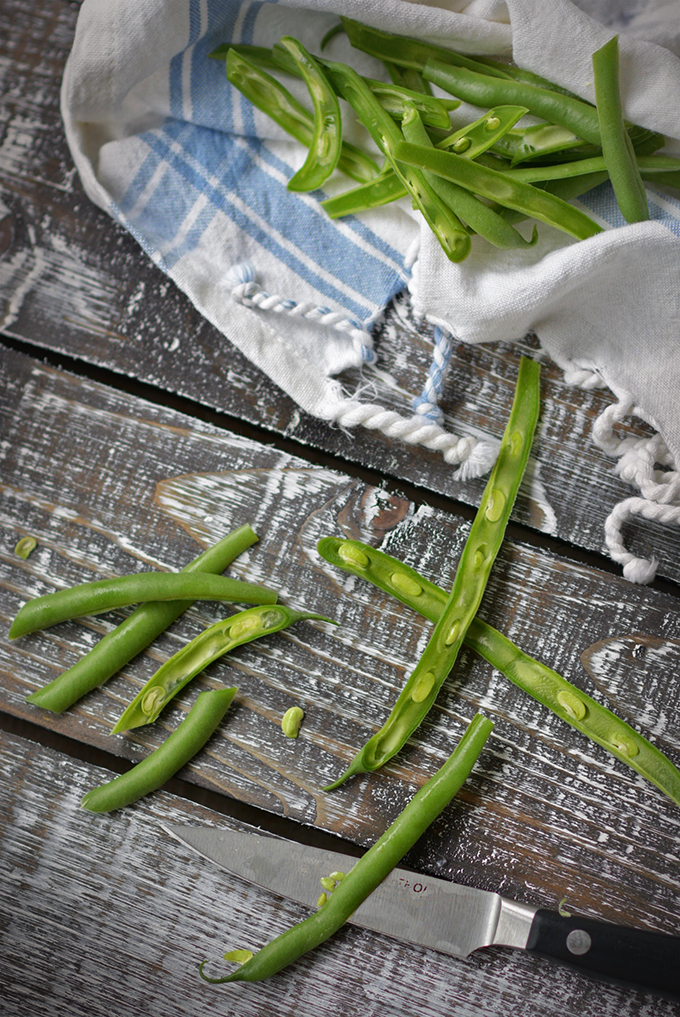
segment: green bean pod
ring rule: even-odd
[[[298,621],[314,619],[326,621],[331,620],[317,614],[295,611],[284,605],[254,607],[211,625],[166,661],[147,682],[131,702],[112,729],[111,734],[118,733],[153,722],[173,697],[210,664],[235,648],[288,627]]]
[[[569,201],[589,191],[609,179],[607,172],[587,174],[544,182],[538,184],[541,188],[565,201]],[[525,214],[518,211],[497,206],[495,209],[501,217],[509,223],[515,223],[527,218]]]
[[[602,140],[602,150],[619,208],[627,222],[632,223],[650,219],[646,193],[630,138],[625,128],[621,100],[619,78],[619,59],[618,36],[614,37],[592,55],[596,104]]]
[[[234,688],[211,690],[200,693],[190,711],[179,726],[161,745],[128,771],[86,793],[81,802],[81,808],[97,813],[107,812],[129,805],[162,786],[196,755],[209,739],[217,728],[238,690]]]
[[[423,77],[459,99],[484,108],[507,103],[526,106],[530,113],[553,124],[561,125],[584,140],[598,146],[602,144],[597,110],[588,103],[549,89],[545,89],[517,80],[504,80],[463,67],[459,67],[437,60],[428,60],[422,70]]]
[[[270,977],[325,941],[342,926],[359,906],[401,860],[458,792],[478,759],[493,727],[492,721],[478,713],[470,723],[457,746],[447,761],[419,790],[385,832],[338,883],[328,898],[315,913],[268,943],[249,960],[231,974],[220,977],[210,977],[204,973],[205,960],[200,967],[200,973],[205,980],[214,984],[239,981],[259,981]]]
[[[496,248],[503,249],[512,249],[530,246],[537,241],[537,231],[534,226],[533,237],[529,242],[510,224],[472,193],[453,183],[424,170],[425,178],[464,223]],[[412,107],[410,116],[403,119],[402,126],[405,140],[412,143],[432,147],[432,143],[414,107]],[[499,127],[493,122],[503,117],[490,116],[483,119],[481,124],[471,125],[470,135],[460,134],[460,141],[467,141],[470,136],[470,144],[468,150],[463,150],[463,158],[474,158],[468,151],[478,154],[482,141],[476,142],[477,133],[486,129],[482,124],[492,122],[491,133],[496,133]],[[514,112],[506,116],[505,123],[515,122],[521,116],[517,107],[513,107]]]
[[[479,119],[455,131],[437,143],[436,148],[444,150],[450,150],[469,159],[473,159],[493,146],[528,112],[525,106],[502,105],[490,109]]]
[[[336,788],[352,775],[377,769],[397,753],[430,710],[444,681],[454,664],[468,628],[477,613],[493,564],[501,545],[506,527],[528,459],[540,405],[539,385],[540,367],[537,362],[523,357],[520,363],[514,400],[497,459],[481,498],[480,505],[461,555],[450,595],[425,649],[398,698],[387,720],[356,755],[345,772],[325,790]]]
[[[149,602],[139,606],[116,628],[102,637],[100,641],[71,667],[45,686],[28,696],[26,701],[60,714],[89,692],[103,684],[149,645],[192,605],[193,601],[177,601]],[[209,572],[219,574],[239,556],[259,539],[250,526],[246,524],[227,535],[183,568],[183,572]]]
[[[420,170],[402,166],[395,158],[395,148],[403,141],[403,133],[382,107],[365,81],[351,67],[328,61],[324,64],[334,86],[342,97],[350,104],[406,188],[415,205],[422,213],[450,261],[459,262],[469,255],[471,238],[456,216],[428,183]]]
[[[549,667],[527,654],[492,626],[477,617],[471,622],[465,637],[465,645],[473,649],[519,688],[546,707],[562,720],[606,750],[652,783],[680,806],[680,772],[666,756],[628,724]],[[439,620],[447,601],[447,593],[411,568],[391,556],[360,542],[329,537],[318,541],[317,548],[320,555],[328,562],[371,583],[434,623]]]
[[[307,156],[303,165],[287,183],[288,189],[294,191],[310,191],[318,189],[334,171],[340,158],[342,141],[342,126],[340,109],[337,96],[327,80],[321,67],[299,41],[290,36],[284,36],[278,43],[293,59],[309,91],[314,110],[314,129]]]
[[[407,68],[383,59],[382,62],[392,82],[401,86],[424,94],[431,95],[432,93],[431,85],[423,79],[419,71],[413,68]]]
[[[359,185],[323,201],[321,205],[332,220],[347,215],[355,214],[390,203],[407,195],[407,188],[395,172],[390,169],[368,183]]]
[[[278,598],[276,592],[263,586],[223,576],[198,571],[194,572],[165,573],[155,572],[139,573],[83,583],[36,598],[25,603],[16,615],[9,632],[11,639],[84,615],[94,615],[134,604],[152,601],[195,600],[209,600],[261,604],[274,604]]]
[[[591,158],[550,165],[546,164],[515,169],[509,169],[505,172],[514,179],[530,183],[541,181],[550,181],[603,172],[610,176],[608,163],[604,156],[596,156]],[[659,174],[677,172],[680,168],[680,159],[674,157],[654,154],[646,156],[641,156],[636,159],[636,164],[639,172],[646,171],[655,172]]]
[[[584,239],[602,232],[602,228],[583,212],[559,198],[516,178],[509,173],[500,172],[448,152],[403,142],[396,146],[394,155],[399,161],[434,173],[480,196],[517,210],[555,227],[578,239]]]
[[[245,57],[233,47],[229,47],[226,59],[227,78],[252,104],[265,113],[283,129],[303,145],[310,147],[314,137],[314,116],[296,100],[294,96],[270,74]],[[379,169],[375,161],[358,148],[343,141],[337,167],[344,173],[358,182],[365,182],[378,175]]]

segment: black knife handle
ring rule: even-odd
[[[642,989],[660,992],[674,999],[680,999],[680,937],[622,926],[574,916],[567,917],[546,909],[538,909],[532,923],[526,949],[557,960],[606,980]]]

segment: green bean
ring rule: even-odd
[[[548,89],[544,89],[516,80],[503,80],[436,60],[428,60],[422,70],[423,77],[458,98],[483,108],[506,103],[526,106],[532,114],[553,124],[561,125],[584,140],[596,145],[601,146],[601,137],[597,110],[585,102]]]
[[[293,60],[309,91],[314,110],[314,129],[307,156],[303,165],[287,183],[288,189],[294,191],[311,191],[320,188],[337,166],[341,154],[342,134],[341,114],[337,97],[327,80],[321,67],[300,42],[290,36],[283,36],[277,45],[286,51]]]
[[[339,929],[359,906],[393,869],[456,795],[473,768],[493,727],[492,721],[478,713],[470,723],[449,759],[419,790],[385,832],[338,883],[319,910],[268,943],[249,960],[231,974],[220,977],[210,977],[204,973],[205,960],[200,967],[201,977],[212,983],[243,981],[259,981],[270,977],[325,941]]]
[[[111,734],[118,733],[153,722],[173,697],[210,664],[235,648],[262,637],[279,631],[301,620],[317,619],[331,621],[321,615],[295,611],[284,605],[255,607],[213,624],[183,647],[166,661],[147,682],[131,702],[112,729]]]
[[[305,146],[310,147],[314,136],[314,119],[311,113],[295,99],[293,95],[272,76],[242,55],[233,47],[229,47],[226,60],[227,78],[252,104],[269,116],[284,130]],[[379,169],[375,161],[358,148],[343,141],[337,168],[353,179],[363,183],[378,175]]]
[[[403,142],[395,146],[394,157],[400,161],[430,171],[451,181],[480,196],[529,215],[561,230],[578,239],[585,239],[602,231],[601,227],[583,212],[559,198],[523,182],[508,173],[499,172],[475,162],[468,161],[452,153]]]
[[[588,174],[545,182],[538,184],[541,188],[565,201],[569,201],[589,191],[609,179],[607,172]],[[524,214],[513,209],[505,209],[497,205],[495,209],[506,222],[511,223],[519,222],[526,218]]]
[[[332,40],[334,38],[338,35],[344,33],[345,29],[341,22],[339,22],[328,30],[321,39],[319,47],[322,52]]]
[[[413,68],[402,67],[389,61],[382,60],[391,81],[405,88],[428,95],[432,94],[431,85],[423,79],[419,71]]]
[[[470,237],[458,219],[427,182],[419,170],[401,166],[396,160],[394,154],[396,146],[403,141],[403,133],[382,107],[367,84],[353,69],[345,65],[328,61],[324,64],[334,86],[354,110],[407,189],[416,206],[422,213],[441,245],[447,257],[454,262],[462,261],[470,252]]]
[[[489,624],[476,617],[467,631],[465,645],[473,649],[523,691],[551,710],[555,715],[605,749],[616,758],[650,781],[676,803],[680,805],[680,772],[667,757],[623,720],[550,668],[527,654]],[[437,623],[448,599],[446,592],[395,558],[358,541],[324,537],[317,546],[320,555],[329,562],[354,575],[359,576],[391,595],[432,622]]]
[[[514,179],[530,182],[564,179],[576,176],[606,172],[609,176],[609,169],[606,159],[602,156],[596,156],[591,158],[558,164],[534,166],[515,169],[509,169],[505,172]],[[636,162],[639,170],[651,171],[659,174],[677,172],[680,168],[680,159],[674,157],[661,155],[639,156]]]
[[[8,635],[12,639],[83,615],[94,615],[118,608],[150,601],[208,600],[262,604],[276,603],[276,592],[260,585],[198,571],[194,573],[140,573],[83,583],[30,600],[23,605],[13,622]]]
[[[490,109],[481,117],[475,121],[459,129],[437,143],[436,148],[446,150],[452,149],[456,154],[461,155],[468,159],[473,159],[490,148],[508,132],[527,111],[526,107],[522,106],[503,105]]]
[[[113,630],[102,637],[100,641],[74,665],[45,686],[27,697],[26,701],[59,714],[71,706],[84,695],[101,685],[122,668],[172,624],[194,601],[177,601],[149,602],[141,605]],[[183,572],[221,573],[233,560],[256,542],[259,538],[247,523],[226,536],[183,568]]]
[[[87,792],[81,802],[81,807],[89,811],[99,813],[111,811],[128,805],[162,786],[200,751],[219,725],[237,690],[233,687],[200,693],[190,711],[176,730],[157,748],[131,769],[108,782]]]
[[[503,249],[526,247],[536,242],[537,232],[535,227],[531,241],[525,240],[523,236],[487,205],[471,193],[451,182],[424,171],[425,178],[432,187],[437,189],[440,196],[468,226],[494,246]],[[402,129],[407,142],[433,147],[428,135],[413,106],[410,117],[403,120]],[[474,158],[467,152],[471,150],[478,154],[477,149],[481,141],[475,144],[475,138],[477,125],[472,125],[470,135],[461,134],[459,140],[466,141],[471,138],[469,149],[463,151],[463,157]],[[501,117],[492,115],[490,110],[490,115],[482,121],[500,121]],[[517,112],[509,116],[506,120],[519,119],[521,113]],[[488,133],[495,133],[494,128]]]
[[[408,192],[405,186],[394,171],[389,170],[368,183],[359,185],[349,190],[322,201],[321,205],[332,220],[347,215],[354,214],[392,202],[405,196]]]
[[[592,55],[596,103],[602,141],[602,151],[620,210],[627,222],[632,223],[650,219],[646,194],[637,164],[633,147],[625,127],[621,102],[619,78],[619,59],[618,36],[614,37]]]
[[[493,563],[498,553],[528,458],[539,411],[539,363],[523,357],[520,364],[514,400],[497,459],[481,498],[480,505],[461,555],[451,593],[426,648],[408,679],[387,720],[356,755],[345,772],[325,790],[336,788],[352,775],[377,769],[398,752],[432,707],[440,688],[454,664],[470,623],[474,618],[482,598]]]

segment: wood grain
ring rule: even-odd
[[[680,1005],[638,991],[608,986],[519,951],[491,948],[460,961],[350,926],[275,978],[253,985],[211,986],[199,980],[197,966],[206,957],[218,966],[224,950],[247,944],[255,948],[303,917],[309,912],[224,873],[159,830],[160,822],[212,824],[247,830],[246,826],[164,791],[109,816],[94,816],[77,809],[82,793],[111,774],[10,734],[0,737],[0,989],[5,1017],[111,1017],[228,1014],[232,1017],[331,1017],[405,1017],[416,1012],[423,1017],[547,1017],[616,1014],[620,1017],[671,1017],[680,1013]],[[449,817],[457,813],[456,801],[447,810]]]
[[[0,7],[0,60],[5,72],[5,86],[0,98],[0,201],[6,212],[0,211],[0,328],[8,335],[151,384],[328,453],[470,505],[477,504],[483,484],[455,482],[452,471],[437,454],[412,449],[365,431],[342,432],[302,413],[288,397],[199,316],[186,298],[152,265],[135,241],[86,198],[78,181],[59,121],[58,90],[76,19],[78,6],[58,0],[34,0],[29,11],[17,0],[2,0]],[[535,453],[530,493],[514,513],[518,522],[582,549],[602,551],[604,518],[619,500],[635,492],[613,474],[613,462],[591,445],[590,432],[594,420],[612,398],[604,392],[586,393],[565,384],[558,369],[546,360],[544,372],[544,413]],[[526,348],[536,353],[535,339],[477,347],[457,346],[442,403],[450,429],[457,433],[501,435],[510,404],[519,355]],[[406,298],[398,299],[375,334],[380,368],[362,378],[349,374],[343,379],[350,389],[368,380],[385,406],[409,413],[409,398],[421,391],[431,354],[431,328],[415,323]],[[659,576],[680,579],[680,536],[672,528],[643,523],[631,526],[626,539],[639,554],[655,551],[660,560]],[[631,421],[623,429],[639,435],[642,428]]]

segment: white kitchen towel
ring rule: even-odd
[[[133,233],[155,263],[179,285],[203,314],[307,412],[347,427],[365,425],[399,439],[439,449],[463,478],[486,472],[494,458],[496,444],[468,434],[460,438],[443,427],[436,403],[454,336],[469,342],[515,339],[531,328],[574,383],[609,385],[618,400],[596,428],[595,440],[618,458],[620,471],[643,495],[617,507],[608,523],[607,544],[630,578],[649,582],[655,567],[628,554],[621,540],[620,525],[633,512],[680,521],[680,312],[680,202],[660,188],[648,187],[652,221],[624,226],[608,184],[578,202],[606,228],[602,234],[578,243],[541,224],[536,248],[500,253],[474,237],[471,258],[456,266],[448,262],[417,213],[404,201],[346,219],[329,221],[319,200],[349,186],[340,174],[312,195],[288,192],[286,182],[304,161],[305,151],[227,84],[223,63],[208,58],[212,49],[229,41],[268,45],[291,33],[317,53],[320,39],[341,13],[399,33],[424,37],[472,53],[500,54],[592,100],[591,53],[619,31],[624,105],[628,119],[680,141],[680,9],[677,2],[594,0],[539,0],[444,0],[420,4],[399,0],[172,0],[84,0],[62,88],[62,111],[67,137],[87,195]],[[336,378],[345,369],[371,363],[375,357],[370,329],[392,296],[409,286],[417,311],[436,326],[432,368],[411,408],[401,414],[344,391]],[[328,53],[375,77],[386,77],[379,62],[355,52],[339,34]],[[657,432],[653,439],[636,443],[615,437],[614,425],[631,413],[645,418]],[[349,139],[362,145],[361,132],[348,130]],[[285,84],[305,100],[303,85]]]

